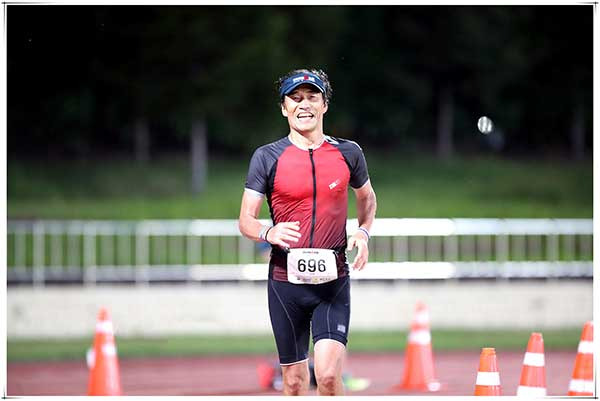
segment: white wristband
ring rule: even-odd
[[[362,227],[358,227],[358,230],[364,233],[367,237],[367,241],[371,240],[370,239],[370,235],[367,229],[366,229]]]
[[[260,240],[265,241],[266,241],[265,237],[265,233],[269,227],[270,226],[263,225],[261,228],[261,229],[258,236]]]

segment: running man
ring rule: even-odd
[[[265,241],[271,245],[268,285],[268,300],[270,317],[283,375],[283,394],[288,395],[304,395],[308,393],[310,379],[308,365],[309,338],[311,329],[314,346],[314,366],[318,395],[343,395],[342,371],[347,341],[350,312],[350,282],[346,251],[357,247],[357,255],[352,265],[353,269],[361,270],[367,263],[369,233],[376,213],[376,197],[370,182],[365,159],[361,148],[354,142],[325,135],[323,131],[323,118],[328,109],[332,91],[327,75],[321,70],[300,69],[288,73],[277,81],[282,114],[289,123],[289,135],[272,143],[259,147],[252,156],[242,199],[239,223],[241,234],[255,241]],[[346,228],[349,184],[356,195],[358,230],[347,240]],[[257,219],[266,195],[273,226],[264,226]]]

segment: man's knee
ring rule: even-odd
[[[342,379],[336,374],[333,370],[329,372],[324,372],[318,375],[317,375],[316,379],[320,392],[324,393],[335,394],[337,390],[338,382]]]
[[[301,395],[308,386],[308,375],[301,371],[297,370],[286,372],[284,375],[284,393],[291,395]]]
[[[315,345],[315,373],[319,394],[324,395],[340,395],[344,392],[341,378],[343,361],[345,354],[345,347],[343,343],[333,340],[319,340]]]

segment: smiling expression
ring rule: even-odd
[[[322,93],[313,86],[308,84],[304,84],[299,86],[292,92],[284,97],[284,100],[281,106],[283,116],[287,118],[291,130],[302,134],[306,134],[315,131],[323,132],[323,115],[327,112],[328,106],[324,100]]]

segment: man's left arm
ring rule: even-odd
[[[356,246],[358,250],[357,255],[352,265],[353,269],[362,270],[368,261],[368,246],[369,234],[375,218],[377,205],[375,193],[369,179],[363,186],[357,189],[353,187],[356,197],[357,216],[359,228],[355,234],[348,240],[348,251],[350,251]]]

